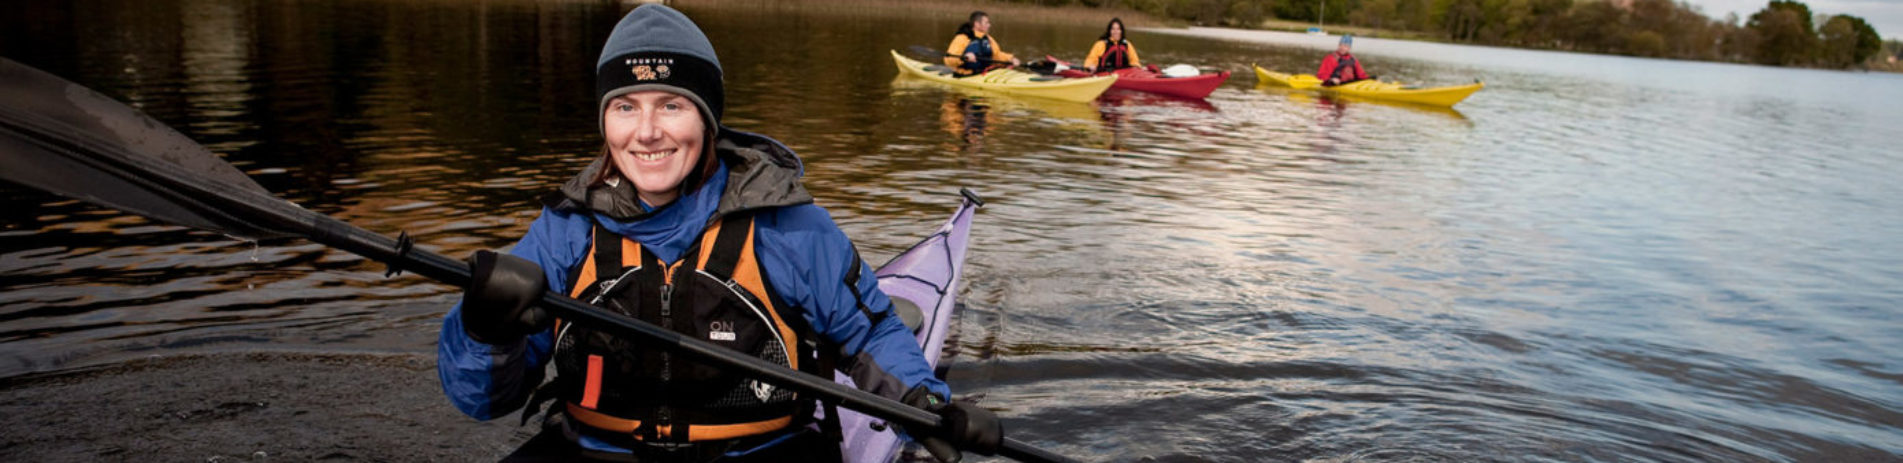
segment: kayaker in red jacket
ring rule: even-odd
[[[1358,61],[1350,52],[1352,41],[1352,35],[1343,34],[1336,51],[1325,57],[1315,75],[1322,80],[1324,86],[1333,86],[1363,80],[1375,79],[1372,75],[1367,74]]]

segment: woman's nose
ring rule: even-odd
[[[636,128],[634,133],[638,141],[648,142],[657,140],[661,138],[662,131],[652,112],[648,112],[637,117]]]

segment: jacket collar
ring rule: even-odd
[[[761,135],[720,127],[713,152],[728,171],[728,179],[712,218],[740,211],[812,203],[812,198],[800,182],[804,165],[795,153],[777,140]],[[558,210],[596,214],[620,221],[639,221],[673,204],[650,210],[639,205],[630,182],[623,181],[613,186],[591,182],[611,161],[601,156],[542,200],[545,206]]]

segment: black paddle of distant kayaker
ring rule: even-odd
[[[471,280],[467,263],[410,246],[408,238],[393,239],[309,210],[275,196],[195,142],[134,109],[84,87],[0,57],[0,178],[73,198],[162,221],[245,238],[300,237],[372,259],[451,285],[466,286]],[[587,324],[650,347],[664,349],[871,415],[919,432],[947,435],[938,415],[814,376],[779,366],[551,292],[544,292],[537,304],[562,319]],[[1053,462],[1073,460],[1006,437],[997,453],[1024,462]]]

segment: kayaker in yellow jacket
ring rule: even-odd
[[[1092,73],[1112,71],[1117,69],[1142,66],[1134,47],[1127,39],[1124,33],[1124,25],[1119,18],[1113,18],[1106,27],[1106,32],[1093,45],[1084,62],[1086,69]]]
[[[1022,63],[1011,54],[1002,51],[993,37],[989,36],[991,22],[987,14],[981,11],[974,11],[969,17],[968,22],[961,25],[946,51],[945,64],[954,68],[957,75],[964,76],[982,73],[995,64],[1009,61],[1013,67]]]

